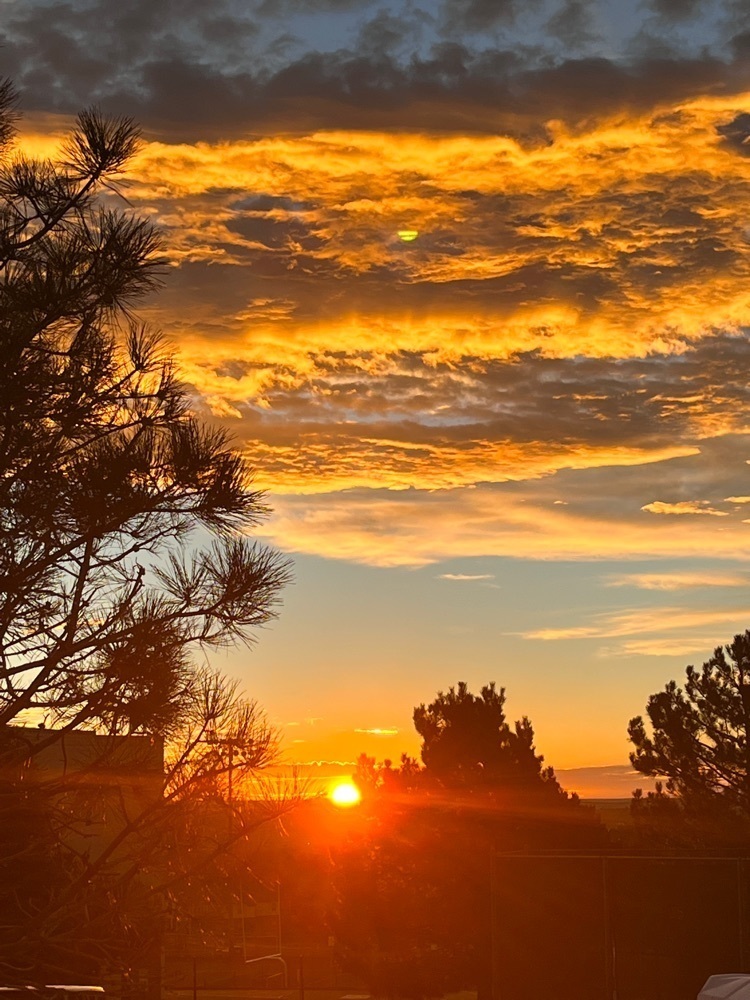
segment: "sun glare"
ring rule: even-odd
[[[350,807],[358,804],[361,798],[360,791],[354,783],[349,781],[337,783],[330,788],[328,795],[333,804],[339,807]]]

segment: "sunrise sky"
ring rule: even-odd
[[[547,762],[562,769],[597,766],[628,794],[626,723],[658,688],[750,624],[750,114],[750,7],[746,2],[559,0],[66,0],[0,0],[0,68],[20,90],[25,149],[49,153],[74,112],[92,103],[139,120],[147,141],[121,187],[131,203],[164,231],[171,266],[165,288],[143,310],[171,339],[198,408],[227,425],[250,456],[274,512],[261,534],[294,557],[296,583],[286,593],[281,617],[250,653],[240,649],[222,660],[284,730],[288,760],[352,760],[363,750],[380,758],[418,750],[411,709],[461,679],[476,691],[490,679],[507,688],[509,716],[530,715]]]

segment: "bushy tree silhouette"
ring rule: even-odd
[[[359,827],[348,851],[341,852],[335,876],[339,899],[335,922],[342,961],[363,976],[372,990],[380,995],[411,997],[417,1000],[461,989],[478,989],[481,998],[491,994],[491,873],[493,852],[602,846],[606,836],[594,813],[565,792],[535,749],[532,724],[525,717],[511,727],[505,716],[505,692],[490,683],[474,696],[463,682],[413,711],[415,725],[422,738],[422,765],[404,756],[399,767],[361,757],[355,777],[363,791],[364,831]]]
[[[746,839],[750,818],[750,631],[744,631],[724,646],[719,646],[701,668],[687,666],[684,688],[672,681],[648,700],[646,711],[648,722],[640,715],[629,722],[628,735],[635,748],[629,756],[634,768],[641,773],[662,779],[665,784],[646,796],[636,795],[633,802],[633,812],[645,835],[666,841],[716,843]]]
[[[40,954],[55,952],[58,978],[64,966],[66,943],[79,952],[90,934],[100,957],[117,944],[117,932],[103,938],[94,894],[122,902],[136,870],[145,871],[159,846],[158,830],[166,804],[186,803],[197,791],[218,793],[221,774],[259,768],[273,756],[274,737],[256,706],[218,675],[200,666],[191,653],[238,641],[251,642],[256,628],[273,619],[289,567],[278,555],[250,540],[249,533],[267,513],[261,494],[252,487],[249,465],[223,432],[196,419],[161,336],[136,320],[131,307],[159,282],[159,239],[150,224],[122,207],[115,177],[138,148],[138,130],[129,119],[106,119],[96,109],[82,113],[57,162],[29,160],[13,147],[15,117],[13,89],[0,85],[0,760],[3,772],[0,824],[23,819],[18,805],[27,793],[34,760],[71,729],[167,740],[167,765],[159,794],[139,816],[128,815],[113,845],[94,859],[71,855],[64,886],[23,899],[24,881],[14,881],[25,923],[0,936],[0,967],[4,980],[39,974]],[[41,722],[49,728],[35,739],[18,740],[18,726]],[[61,798],[54,781],[47,794],[48,810]],[[125,863],[128,843],[137,854]],[[89,762],[101,772],[107,761]]]
[[[533,788],[564,796],[552,768],[543,766],[543,757],[535,752],[533,727],[527,717],[520,718],[511,729],[505,715],[505,688],[497,690],[494,682],[484,686],[478,696],[472,695],[464,681],[439,694],[427,707],[423,704],[415,708],[413,716],[415,728],[423,740],[421,754],[427,773],[445,785],[465,785],[473,787]]]

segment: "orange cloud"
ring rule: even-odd
[[[491,555],[519,558],[544,559],[686,558],[693,557],[750,559],[750,532],[739,522],[733,521],[722,531],[723,520],[678,518],[667,531],[660,519],[645,519],[607,512],[607,498],[594,508],[561,507],[545,503],[530,490],[520,494],[487,487],[468,488],[426,491],[411,489],[404,491],[353,490],[327,494],[272,497],[274,515],[263,530],[266,535],[289,550],[383,566],[420,566],[446,559]]]
[[[553,442],[476,441],[457,446],[449,441],[411,442],[388,440],[302,437],[296,445],[272,446],[258,440],[248,443],[248,454],[259,471],[259,480],[277,495],[290,494],[328,493],[338,489],[367,488],[409,489],[444,489],[491,481],[498,482],[540,477],[561,469],[584,469],[604,466],[621,467],[641,465],[697,454],[697,448],[680,445],[655,449],[616,447],[597,448],[584,445],[574,448]]]
[[[509,136],[331,130],[211,143],[147,142],[122,183],[129,200],[164,229],[172,267],[163,294],[149,304],[148,315],[170,335],[197,405],[232,427],[258,472],[258,483],[272,491],[277,514],[270,531],[286,548],[384,564],[427,563],[447,555],[494,553],[553,558],[746,552],[746,537],[717,501],[654,500],[655,488],[632,497],[632,513],[611,510],[622,471],[701,454],[705,441],[737,439],[748,430],[741,324],[750,322],[750,201],[746,159],[719,131],[750,109],[750,93],[662,104],[657,110],[597,118],[576,129],[557,121],[545,122],[549,143],[524,144]],[[476,484],[534,482],[566,471],[583,475],[609,469],[596,509],[575,511],[576,483],[554,497],[504,497],[502,512]],[[664,514],[709,514],[673,531],[645,523],[638,510]],[[22,136],[32,153],[50,152],[58,137],[49,121],[45,131]],[[740,482],[721,485],[728,504],[743,496]],[[721,535],[695,523],[722,519],[733,526]],[[404,227],[418,229],[420,238],[407,244],[397,236]],[[392,531],[392,517],[403,518],[400,534]]]
[[[170,254],[177,263],[202,262],[246,268],[254,254],[285,270],[292,290],[309,261],[350,284],[385,268],[391,286],[406,294],[417,285],[495,284],[506,293],[483,303],[481,314],[445,304],[398,309],[398,295],[380,317],[369,307],[364,316],[338,308],[315,321],[279,317],[285,337],[275,338],[268,316],[247,317],[246,356],[272,364],[293,362],[303,372],[305,351],[349,348],[435,350],[443,357],[500,357],[537,348],[558,357],[577,352],[600,356],[683,349],[685,339],[746,321],[750,313],[750,293],[746,279],[748,198],[744,160],[722,141],[715,128],[750,107],[750,94],[729,98],[702,99],[629,120],[604,121],[583,132],[548,122],[552,143],[527,149],[509,137],[348,132],[327,132],[210,144],[147,143],[126,180],[128,197],[167,230]],[[276,243],[263,242],[263,227],[272,222],[308,229],[316,244],[308,247],[293,227]],[[257,192],[282,201],[282,207],[244,207],[243,194]],[[420,229],[420,240],[406,246],[396,235],[405,222]],[[49,151],[53,144],[45,137],[24,136],[33,152]],[[200,340],[216,333],[198,326]]]
[[[516,351],[539,349],[557,357],[579,352],[601,356],[684,349],[685,338],[700,336],[718,326],[737,326],[750,316],[750,287],[746,279],[748,197],[745,160],[723,142],[715,128],[750,107],[750,95],[694,101],[628,120],[603,121],[583,131],[548,122],[552,142],[528,149],[507,136],[327,132],[210,144],[147,143],[124,181],[129,198],[166,230],[170,254],[176,263],[205,262],[246,270],[255,255],[288,272],[290,311],[308,260],[349,284],[382,268],[389,272],[389,285],[406,294],[417,285],[495,284],[506,293],[483,303],[481,313],[443,305],[398,309],[399,295],[380,316],[369,307],[363,317],[339,307],[314,320],[238,312],[233,320],[247,331],[242,355],[272,365],[293,363],[304,374],[307,350],[388,349],[435,350],[443,357],[506,357]],[[24,144],[34,153],[50,153],[58,136],[24,135]],[[396,233],[406,221],[420,229],[420,240],[405,246]],[[257,191],[281,205],[253,208],[252,195]],[[263,234],[272,222],[284,236],[269,244]],[[198,340],[216,337],[196,316]],[[184,362],[202,355],[182,342]],[[284,338],[273,336],[277,322],[284,323]],[[302,230],[316,238],[307,246]]]

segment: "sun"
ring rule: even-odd
[[[344,808],[353,806],[359,803],[361,799],[361,793],[355,784],[350,781],[341,781],[332,786],[329,790],[328,796],[334,805]]]

